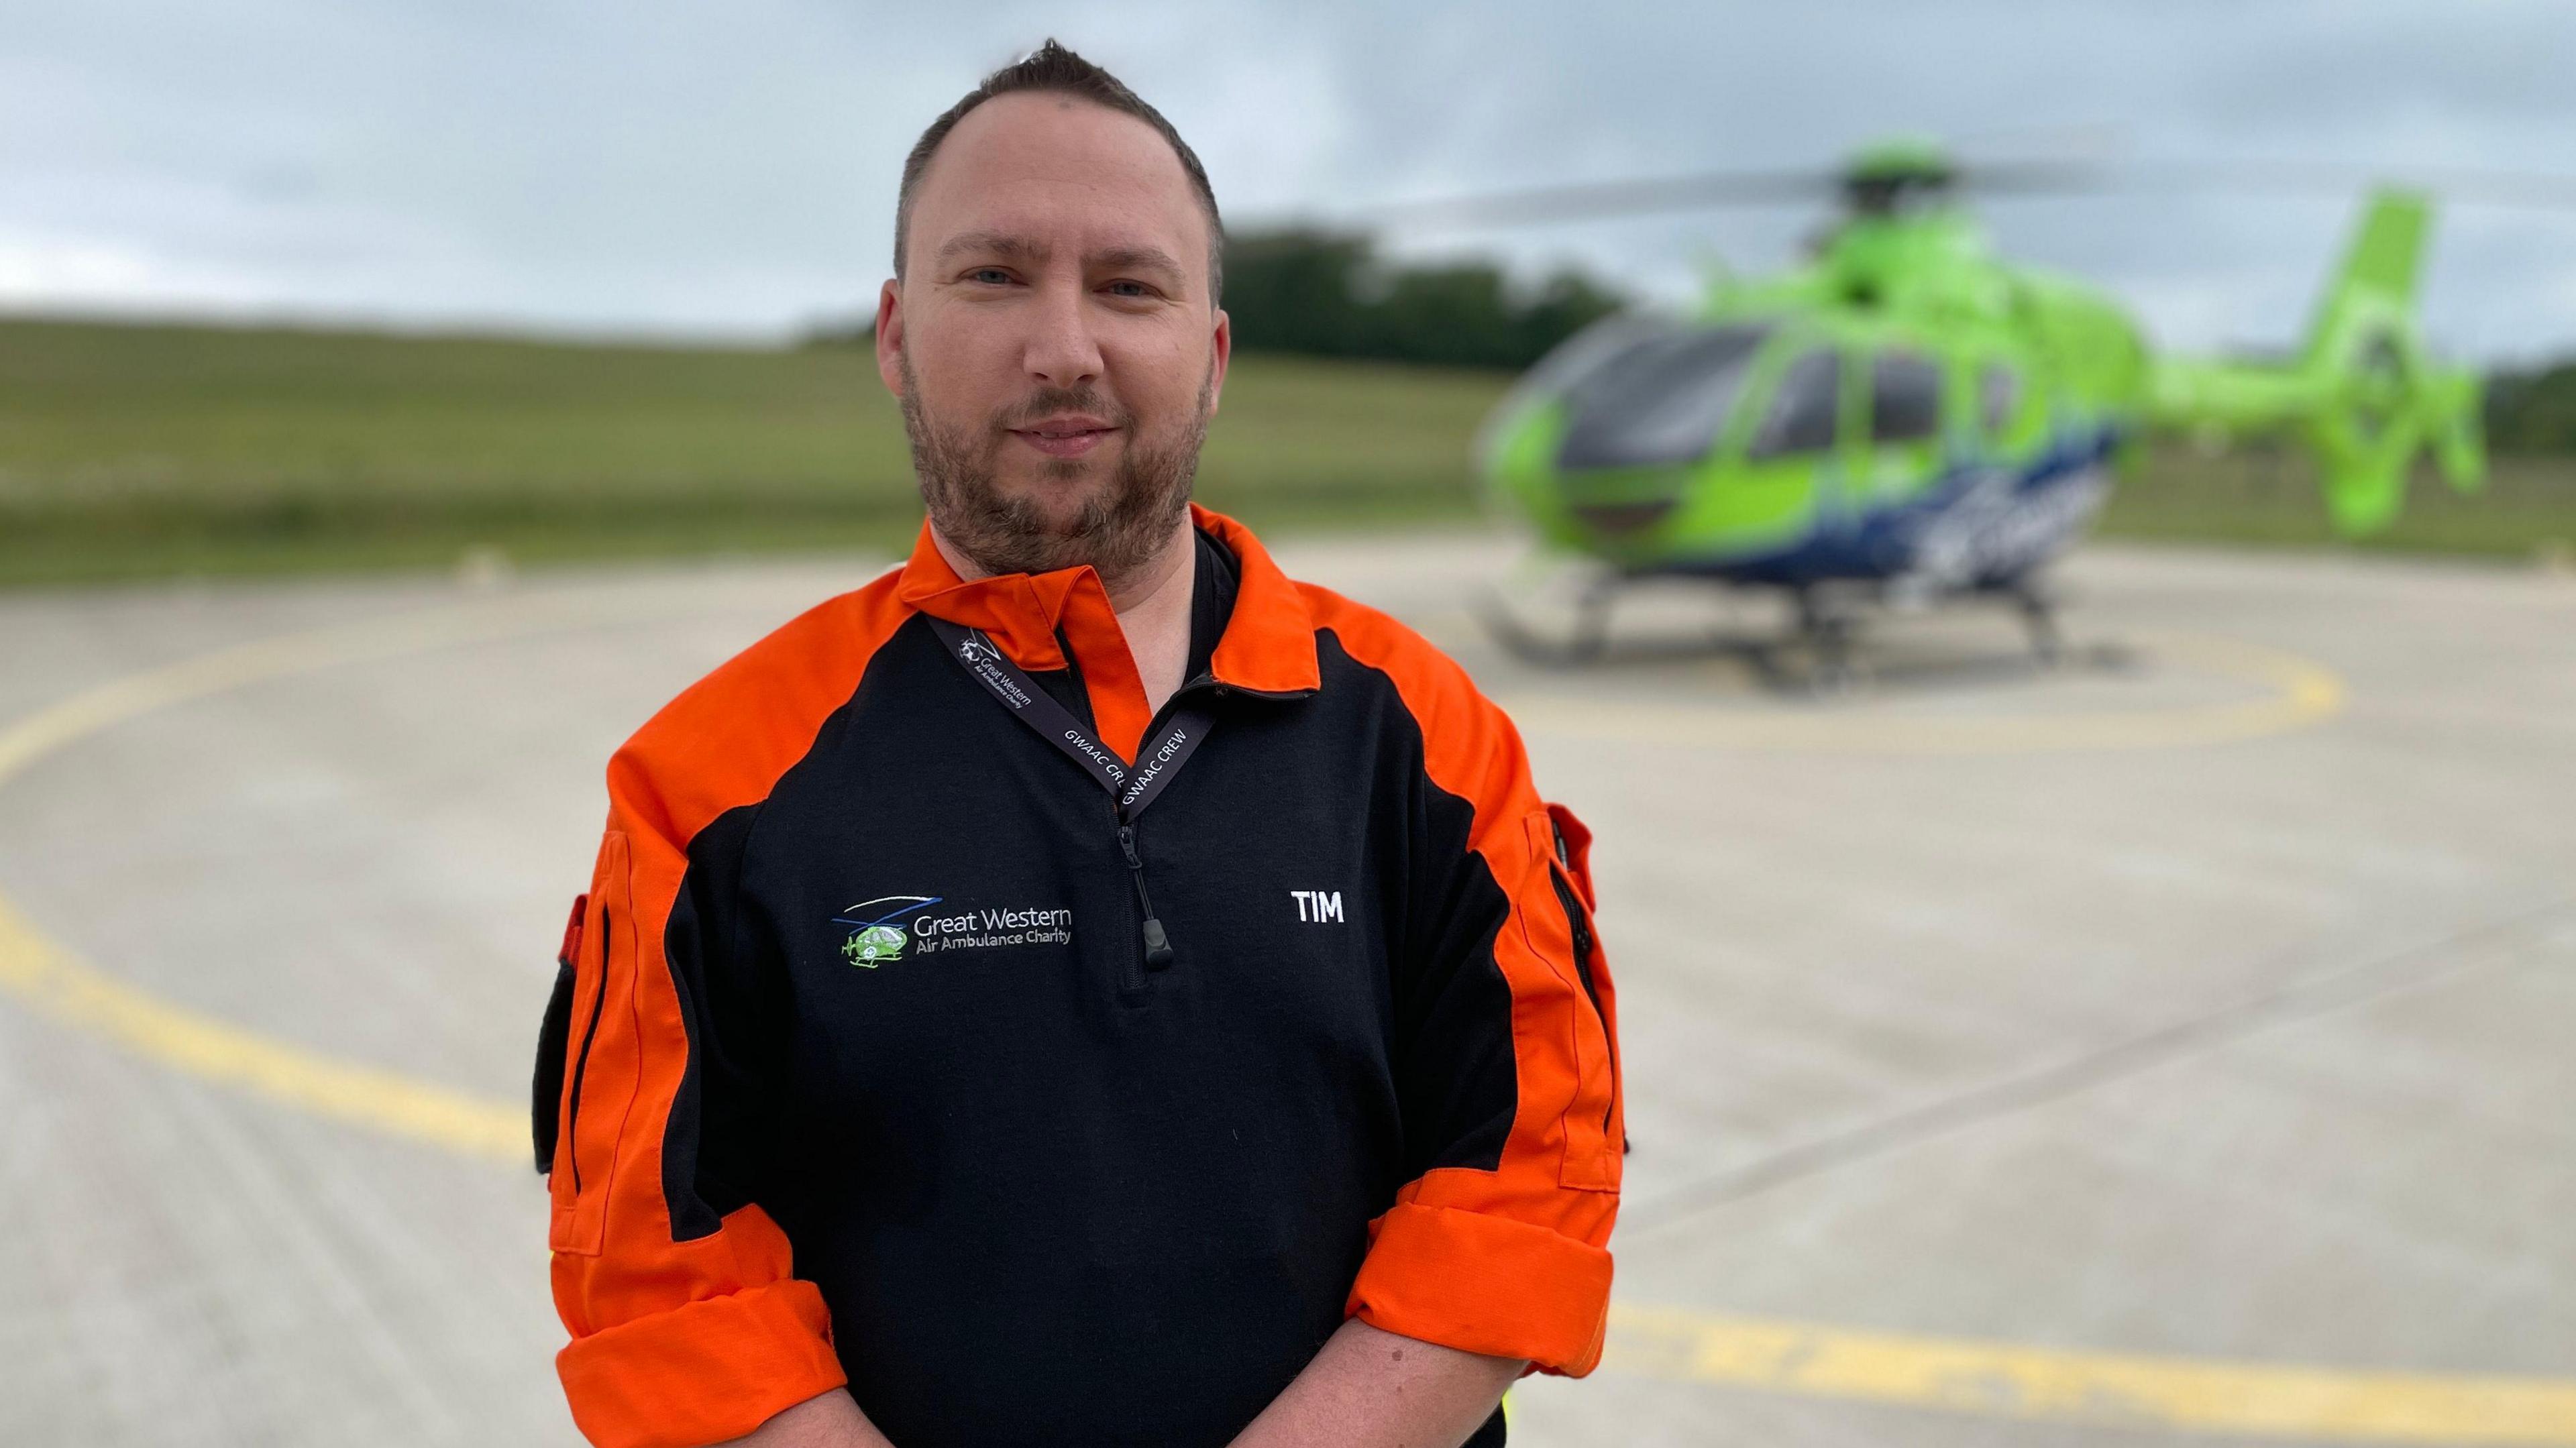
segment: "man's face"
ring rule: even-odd
[[[1038,571],[1089,562],[1113,581],[1148,560],[1179,524],[1230,352],[1226,320],[1208,297],[1208,225],[1174,150],[1145,122],[1069,96],[1015,92],[977,106],[947,136],[917,184],[901,280],[883,288],[875,333],[881,376],[901,400],[926,503],[942,536],[989,572]]]

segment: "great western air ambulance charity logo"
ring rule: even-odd
[[[1070,945],[1074,912],[1063,906],[988,906],[967,901],[949,904],[946,914],[932,910],[950,897],[899,895],[863,901],[834,916],[833,923],[850,928],[839,952],[853,966],[869,969],[912,955],[1023,946]]]
[[[854,927],[840,951],[850,964],[869,969],[902,957],[911,939],[903,919],[940,902],[941,897],[905,896],[880,897],[854,905],[833,918],[835,923]]]

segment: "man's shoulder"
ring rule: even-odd
[[[630,736],[613,756],[607,773],[613,811],[622,809],[675,844],[683,844],[718,813],[763,798],[775,780],[808,751],[823,722],[852,694],[872,657],[912,613],[896,597],[899,571],[890,570],[866,585],[827,599],[782,624],[682,690]]]
[[[1424,767],[1439,787],[1473,802],[1481,815],[1501,818],[1536,806],[1523,743],[1507,713],[1483,693],[1463,666],[1416,630],[1388,614],[1321,587],[1300,582],[1318,633],[1329,632],[1349,661],[1385,681],[1397,704],[1412,720],[1422,739]]]
[[[1453,709],[1490,706],[1464,667],[1415,629],[1382,610],[1360,603],[1321,585],[1298,581],[1297,586],[1319,633],[1330,633],[1344,655],[1361,667],[1386,676],[1418,714],[1426,707]]]

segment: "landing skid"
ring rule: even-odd
[[[2044,667],[2057,667],[2064,659],[2063,635],[2059,626],[2056,599],[2034,579],[2022,579],[1995,591],[2015,605],[2020,618],[2034,659]]]
[[[1496,589],[1487,588],[1475,600],[1474,611],[1486,630],[1514,657],[1539,667],[1568,668],[1600,661],[1608,651],[1611,612],[1618,594],[1630,581],[1620,574],[1603,573],[1588,581],[1576,599],[1574,628],[1561,639],[1550,638],[1527,626]]]
[[[1769,636],[1717,633],[1697,652],[1741,657],[1767,688],[1828,694],[1849,689],[1864,672],[1856,660],[1856,646],[1868,614],[1894,607],[1927,606],[1936,601],[1991,600],[2010,605],[2020,622],[2033,661],[2042,668],[2056,668],[2066,657],[2056,598],[2035,579],[2025,578],[1972,590],[1927,596],[1905,594],[1885,583],[1860,581],[1780,588],[1792,605],[1788,629]],[[1497,589],[1485,590],[1473,610],[1494,639],[1518,660],[1547,669],[1577,668],[1598,663],[1611,656],[1611,622],[1619,596],[1640,580],[1633,576],[1603,570],[1585,579],[1573,598],[1571,627],[1555,635],[1531,626]]]
[[[1792,645],[1802,650],[1810,662],[1805,686],[1818,693],[1843,692],[1856,681],[1851,653],[1862,622],[1855,610],[1837,605],[1839,601],[1823,590],[1811,587],[1795,590]],[[1776,687],[1786,681],[1786,676],[1765,679]]]

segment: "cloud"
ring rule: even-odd
[[[2467,9],[2357,0],[2248,6],[2193,0],[2151,6],[1975,0],[1704,5],[1418,4],[1347,0],[918,7],[794,0],[357,4],[336,0],[94,0],[79,6],[19,7],[0,66],[0,235],[9,238],[11,304],[290,310],[423,321],[512,319],[527,325],[759,334],[865,308],[887,266],[896,173],[913,136],[982,72],[1051,33],[1115,68],[1192,137],[1232,218],[1522,185],[1728,167],[1822,166],[1874,135],[1929,131],[1978,154],[2047,152],[2107,130],[2138,157],[2324,157],[2399,164],[2555,168],[2576,136],[2576,95],[2556,74],[2576,46],[2576,11],[2504,0]],[[2196,348],[2299,325],[2351,206],[2237,196],[1998,206],[1995,232],[2011,252],[2087,276],[2132,301],[2160,340]],[[2479,356],[2530,356],[2576,343],[2576,215],[2446,214],[2426,304],[2436,339]],[[1781,264],[1818,217],[1775,210],[1388,238],[1401,254],[1493,253],[1528,271],[1570,260],[1655,295],[1687,295],[1712,252],[1745,270]]]

